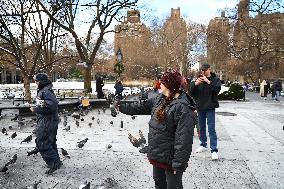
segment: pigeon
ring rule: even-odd
[[[64,120],[63,125],[65,128],[67,124],[67,121]]]
[[[72,115],[72,117],[74,117],[76,119],[80,119],[80,115],[75,113],[75,111]]]
[[[6,173],[8,170],[9,169],[5,166],[1,168],[0,171],[1,172],[2,172]]]
[[[15,131],[11,136],[12,140],[13,139],[17,136],[17,133]]]
[[[111,149],[112,147],[111,143],[110,145],[109,143],[107,146],[107,149]]]
[[[98,117],[97,122],[97,124],[100,124],[100,119]]]
[[[90,118],[94,121],[95,118],[94,117]]]
[[[146,140],[141,130],[139,130],[139,134],[140,138],[138,139],[141,144],[146,144]]]
[[[10,166],[8,165],[14,164],[17,160],[17,154],[15,154],[5,165],[5,167]]]
[[[33,150],[29,151],[27,151],[27,156],[34,155],[36,155],[39,151],[37,147],[36,146]]]
[[[64,128],[63,129],[63,130],[68,131],[70,131],[70,125],[69,125]]]
[[[133,115],[131,118],[133,119],[131,120],[133,120],[137,117]]]
[[[10,125],[9,128],[11,130],[14,128]]]
[[[5,129],[3,126],[2,131],[2,133],[5,134],[7,133],[6,127]]]
[[[85,181],[84,183],[79,186],[79,189],[90,189],[90,182]]]
[[[129,133],[128,132],[128,137],[133,146],[138,148],[140,146],[139,143],[138,139],[137,139],[132,135]]]
[[[92,127],[92,123],[91,122],[88,124],[90,128]]]
[[[81,117],[81,121],[84,121],[83,117],[82,119]]]
[[[98,114],[100,115],[100,110],[98,110]]]
[[[117,112],[116,112],[115,108],[111,108],[110,111],[111,109],[111,115],[112,117],[116,117],[117,116]]]
[[[79,121],[77,119],[75,123],[78,128],[79,126]]]
[[[32,139],[32,135],[30,135],[22,141],[21,140],[21,144],[23,142],[27,142],[27,143],[31,141]]]
[[[70,156],[67,151],[63,148],[61,148],[62,152],[62,155],[65,157],[70,159]]]
[[[85,139],[76,143],[78,143],[77,147],[78,146],[80,148],[82,148],[88,140],[88,138]]]
[[[16,121],[18,118],[18,114],[15,114],[15,117],[11,118],[11,121]]]
[[[103,113],[105,113],[106,109],[107,108],[103,107],[102,108]]]
[[[110,121],[110,124],[113,125],[113,121]]]
[[[41,180],[40,180],[36,182],[32,185],[27,187],[26,189],[38,189],[38,185],[40,184]]]

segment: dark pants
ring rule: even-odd
[[[97,98],[100,99],[104,98],[104,93],[102,92],[102,88],[98,88],[97,91]]]
[[[183,171],[179,171],[175,174],[172,173],[174,172],[166,169],[160,168],[153,166],[153,178],[155,182],[155,188],[158,189],[183,189],[182,180]]]
[[[61,161],[60,160],[57,148],[56,139],[57,132],[58,126],[58,121],[56,121],[52,119],[48,121],[48,118],[44,118],[46,119],[41,120],[37,127],[36,136],[36,145],[44,161],[45,161],[49,168],[53,168],[55,163],[59,161]],[[47,121],[48,123],[47,124],[43,124]]]

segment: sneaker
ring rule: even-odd
[[[218,160],[219,157],[218,156],[217,152],[213,152],[211,155],[212,160]]]
[[[206,150],[206,148],[202,146],[199,146],[195,151],[195,153],[200,153]]]

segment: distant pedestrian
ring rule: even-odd
[[[147,154],[149,161],[153,166],[153,178],[155,182],[155,189],[183,189],[182,176],[188,165],[188,161],[191,154],[192,148],[194,126],[196,123],[196,113],[194,113],[194,104],[192,98],[180,89],[182,82],[182,77],[178,72],[172,71],[170,72],[165,72],[161,78],[161,93],[154,98],[148,99],[141,104],[136,103],[130,104],[121,104],[119,108],[120,111],[128,115],[151,115],[151,118],[149,122],[148,149]]]
[[[122,99],[122,93],[124,89],[123,86],[122,82],[119,80],[117,80],[114,86],[115,90],[115,96],[121,99]]]
[[[268,90],[266,89],[268,89],[267,85],[266,80],[263,80],[261,84],[260,85],[260,96],[264,98],[266,101],[267,97],[267,94]]]
[[[101,76],[97,76],[96,79],[96,86],[97,98],[99,99],[104,98],[104,96],[102,88],[103,88],[104,84],[103,78]]]
[[[271,96],[272,100],[275,100],[276,92],[275,91],[275,87],[276,81],[272,81],[270,85]]]
[[[211,156],[214,161],[218,159],[217,137],[215,127],[215,108],[219,108],[218,98],[218,94],[221,89],[221,82],[219,78],[215,74],[211,72],[210,65],[206,63],[201,66],[201,73],[194,82],[191,83],[191,93],[196,103],[196,108],[198,112],[198,118],[200,130],[200,147],[194,152],[199,153],[205,150],[207,146],[206,125],[206,119],[207,121],[208,129],[210,140]]]
[[[280,101],[280,97],[282,89],[282,80],[280,79],[278,79],[275,84],[275,99],[276,101]]]
[[[52,84],[47,75],[43,73],[38,73],[34,78],[35,82],[38,86],[37,88],[36,107],[31,107],[31,111],[36,113],[37,117],[36,140],[35,139],[37,149],[38,149],[43,159],[46,163],[48,168],[49,168],[46,172],[46,174],[50,174],[61,167],[62,163],[59,157],[56,141],[56,137],[57,133],[59,120],[58,113],[58,102],[54,93],[52,89]]]

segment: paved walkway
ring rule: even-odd
[[[12,114],[0,121],[0,128],[11,126],[13,130],[8,130],[8,136],[0,134],[0,166],[5,164],[16,152],[18,157],[16,164],[8,166],[9,170],[6,174],[0,173],[0,188],[22,188],[28,186],[40,180],[39,188],[77,188],[85,181],[91,182],[91,188],[111,188],[142,189],[153,189],[152,170],[145,155],[139,153],[137,148],[133,147],[127,138],[129,132],[138,137],[139,129],[146,135],[148,131],[147,122],[150,116],[137,116],[134,120],[129,116],[120,114],[115,118],[111,117],[109,109],[104,113],[100,110],[93,110],[80,122],[80,126],[76,127],[74,118],[68,117],[68,125],[71,125],[71,131],[65,132],[61,121],[58,133],[58,147],[66,149],[70,155],[70,159],[63,159],[63,167],[50,176],[44,175],[45,167],[40,155],[26,157],[26,151],[30,150],[35,146],[34,142],[20,144],[20,142],[33,131],[32,122],[26,117],[26,125],[19,130],[16,122],[10,121]],[[284,103],[259,99],[256,93],[249,93],[247,96],[248,102],[221,102],[217,112],[217,129],[220,160],[216,161],[211,160],[209,150],[200,154],[192,153],[188,168],[183,177],[185,189],[197,188],[202,189],[212,188],[239,189],[260,188],[265,189],[284,188],[284,133],[283,129],[284,121]],[[90,139],[81,150],[76,147],[76,142],[87,137]],[[196,135],[194,139],[193,149],[197,148],[199,143]],[[16,131],[18,135],[15,139],[11,139],[10,135]],[[226,112],[235,113],[237,116],[226,116]],[[90,129],[89,125],[90,122],[94,123]],[[123,120],[123,128],[120,127]],[[94,115],[95,121],[91,120]],[[110,150],[106,147],[111,145]],[[111,120],[115,123],[110,124]]]

